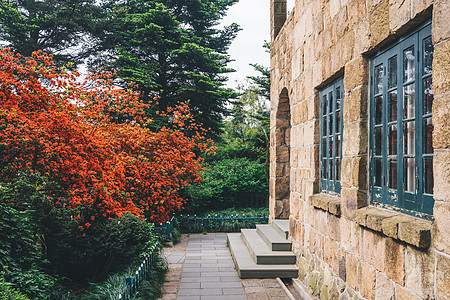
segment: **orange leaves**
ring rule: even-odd
[[[109,217],[122,215],[128,212],[140,216],[147,210],[152,221],[159,222],[165,221],[170,213],[180,208],[185,201],[176,193],[182,187],[200,181],[201,159],[194,154],[195,147],[205,152],[215,151],[212,142],[204,139],[205,130],[191,121],[192,116],[186,103],[159,113],[170,120],[172,127],[153,132],[146,128],[144,124],[151,124],[153,120],[147,119],[144,112],[151,107],[139,100],[139,94],[131,89],[124,90],[114,87],[113,73],[92,74],[81,80],[78,73],[54,67],[50,55],[37,51],[28,59],[3,48],[0,52],[0,175],[3,180],[11,180],[25,170],[40,173],[49,182],[57,183],[58,190],[44,190],[56,204],[79,209],[92,221],[98,216]],[[91,225],[84,221],[87,228]]]

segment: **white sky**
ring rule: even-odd
[[[244,83],[247,76],[261,75],[254,70],[250,63],[257,63],[269,68],[270,60],[270,56],[262,47],[265,40],[270,41],[270,0],[241,0],[228,10],[227,16],[222,20],[221,25],[229,25],[232,23],[236,23],[240,25],[242,29],[233,42],[228,53],[236,61],[231,62],[228,66],[236,70],[236,72],[228,74],[229,80],[227,83],[228,86],[234,88],[240,83]],[[288,11],[292,10],[295,0],[288,0]]]

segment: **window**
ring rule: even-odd
[[[411,34],[401,39],[394,45],[377,54],[371,61],[370,71],[371,75],[370,158],[370,182],[372,202],[396,207],[403,211],[423,217],[432,215],[433,203],[433,155],[432,134],[433,130],[432,115],[433,90],[432,85],[432,67],[433,49],[431,35],[431,25],[429,21]]]
[[[341,78],[327,86],[320,92],[321,106],[321,110],[320,114],[321,118],[321,187],[323,191],[326,191],[339,193],[341,188],[340,181],[340,177],[342,145],[342,140],[343,124],[341,111],[343,96],[343,79]]]

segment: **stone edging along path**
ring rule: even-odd
[[[164,248],[164,254],[166,257],[169,265],[169,269],[164,286],[162,300],[211,300],[218,299],[237,300],[241,299],[260,300],[283,300],[288,299],[284,291],[275,279],[240,279],[234,267],[230,252],[226,244],[227,235],[223,233],[211,234],[204,235],[202,234],[182,235],[180,243],[171,248]]]

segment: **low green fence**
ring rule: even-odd
[[[179,223],[180,231],[183,233],[228,232],[237,232],[244,228],[255,228],[256,224],[261,223],[268,223],[268,217],[265,213],[260,216],[255,216],[249,217],[244,214],[242,215],[221,216],[214,214],[215,215],[201,216],[191,216],[189,215],[185,216],[181,215],[177,217],[177,222]]]
[[[118,297],[119,300],[127,300],[132,299],[137,292],[139,288],[142,281],[147,279],[151,269],[153,268],[156,262],[157,256],[160,252],[156,243],[152,248],[150,252],[151,254],[144,259],[140,266],[137,270],[134,277],[125,278],[126,283],[126,287],[122,293]]]

